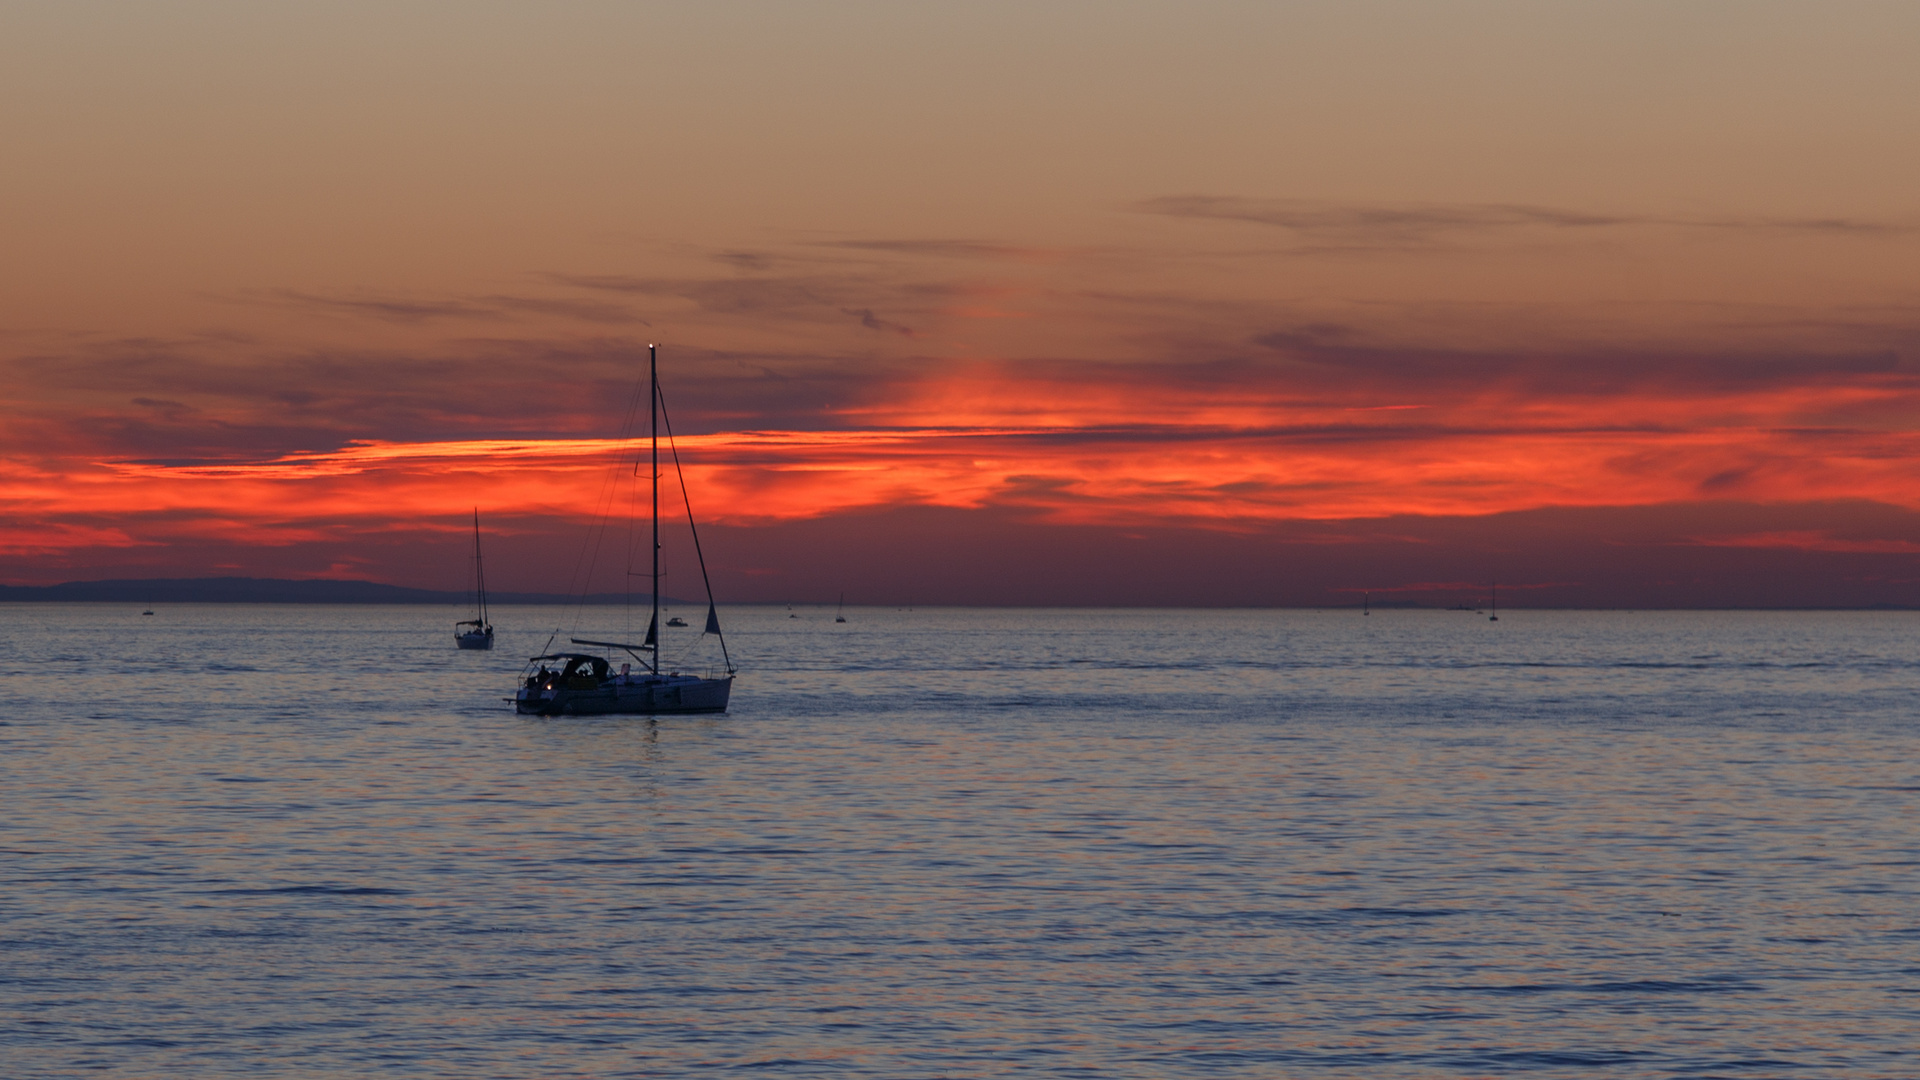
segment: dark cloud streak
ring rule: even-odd
[[[877,317],[871,308],[858,309],[842,309],[842,313],[860,319],[861,325],[870,329],[893,332],[910,338],[918,336],[917,332],[909,326]]]
[[[278,288],[258,295],[266,302],[313,310],[360,316],[400,324],[418,324],[433,321],[497,321],[524,314],[558,317],[593,323],[646,325],[646,321],[623,306],[564,298],[520,296],[495,294],[464,298],[416,299],[361,295],[326,295]]]
[[[1436,244],[1444,237],[1489,236],[1529,229],[1568,231],[1642,227],[1799,232],[1857,236],[1882,236],[1914,232],[1914,225],[1849,218],[1721,217],[1605,213],[1521,204],[1416,203],[1402,204],[1345,204],[1329,201],[1199,195],[1178,195],[1145,199],[1126,208],[1136,213],[1178,218],[1243,222],[1288,230],[1305,240],[1337,245],[1416,247]]]
[[[1428,348],[1362,344],[1359,328],[1320,324],[1307,324],[1254,336],[1252,343],[1324,372],[1311,380],[1318,383],[1363,380],[1424,387],[1440,384],[1471,390],[1497,380],[1543,393],[1601,394],[1643,391],[1657,387],[1752,391],[1773,386],[1828,384],[1867,377],[1891,377],[1913,383],[1915,373],[1903,365],[1901,355],[1891,350],[1840,352],[1741,349],[1605,348],[1595,346],[1527,351],[1499,349]]]
[[[1044,249],[957,239],[865,239],[816,242],[815,246],[858,251],[958,259],[1021,260],[1047,256],[1055,253]]]

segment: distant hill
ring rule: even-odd
[[[306,579],[302,580],[237,577],[135,579],[69,582],[50,586],[0,586],[0,601],[159,603],[277,603],[470,605],[472,593],[409,588],[361,580]],[[489,593],[489,605],[568,603],[574,598],[561,593]],[[585,598],[590,604],[621,604],[629,600],[624,594],[596,594]],[[683,604],[688,602],[662,596],[662,603]],[[651,602],[644,594],[635,594],[634,603]]]

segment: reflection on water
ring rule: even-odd
[[[1039,1075],[1910,1076],[1920,1032],[1915,615],[1504,613],[1498,625],[1457,613],[848,611],[741,611],[732,616],[744,668],[731,716],[571,720],[519,717],[502,701],[556,613],[504,608],[494,653],[457,653],[432,608],[137,607],[0,605],[0,875],[0,1056],[7,1076],[647,1076],[756,1065],[772,1073],[901,1077]]]

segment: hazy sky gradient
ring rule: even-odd
[[[473,505],[500,529],[502,588],[562,588],[647,345],[656,340],[724,591],[745,600],[850,594],[877,601],[1335,603],[1351,589],[1471,588],[1498,576],[1550,603],[1920,603],[1920,201],[1920,7],[1908,4],[444,4],[179,4],[10,4],[0,16],[0,400],[0,579],[16,583],[176,574],[342,575],[457,589],[464,570],[448,543]],[[1568,514],[1580,544],[1546,537]]]

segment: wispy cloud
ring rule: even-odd
[[[1894,377],[1903,382],[1920,376],[1906,366],[1900,353],[1891,349],[1856,350],[1719,347],[1540,346],[1526,350],[1503,345],[1477,348],[1418,346],[1375,341],[1359,326],[1314,322],[1255,334],[1251,343],[1326,372],[1313,381],[1388,382],[1410,389],[1439,383],[1461,388],[1483,387],[1493,380],[1512,390],[1523,386],[1544,394],[1615,394],[1630,390],[1719,388],[1749,394],[1768,387],[1824,385],[1847,381],[1870,386],[1878,377]],[[1898,332],[1882,330],[1880,337],[1898,337]]]
[[[843,313],[859,319],[862,326],[872,329],[893,332],[910,338],[918,336],[916,331],[906,325],[877,317],[870,307],[858,310],[842,309]]]
[[[825,309],[837,310],[843,303],[844,281],[820,276],[766,276],[735,278],[676,278],[615,275],[583,275],[561,274],[552,276],[555,281],[583,289],[607,293],[686,300],[708,311],[737,315]]]
[[[547,297],[494,294],[469,297],[425,298],[356,293],[335,295],[276,288],[248,296],[247,300],[406,324],[459,320],[476,321],[500,320],[527,314],[606,324],[646,324],[645,320],[625,306],[563,297]]]
[[[1465,203],[1352,204],[1318,200],[1196,195],[1161,196],[1131,204],[1130,211],[1177,218],[1244,222],[1286,230],[1304,242],[1338,246],[1418,247],[1453,239],[1521,233],[1527,230],[1570,232],[1642,227],[1803,232],[1859,236],[1906,234],[1916,230],[1913,224],[1842,217],[1696,216],[1606,212],[1523,204]]]
[[[849,239],[816,242],[814,246],[847,250],[951,259],[1032,261],[1050,261],[1060,258],[1063,253],[1056,249],[957,239]]]

